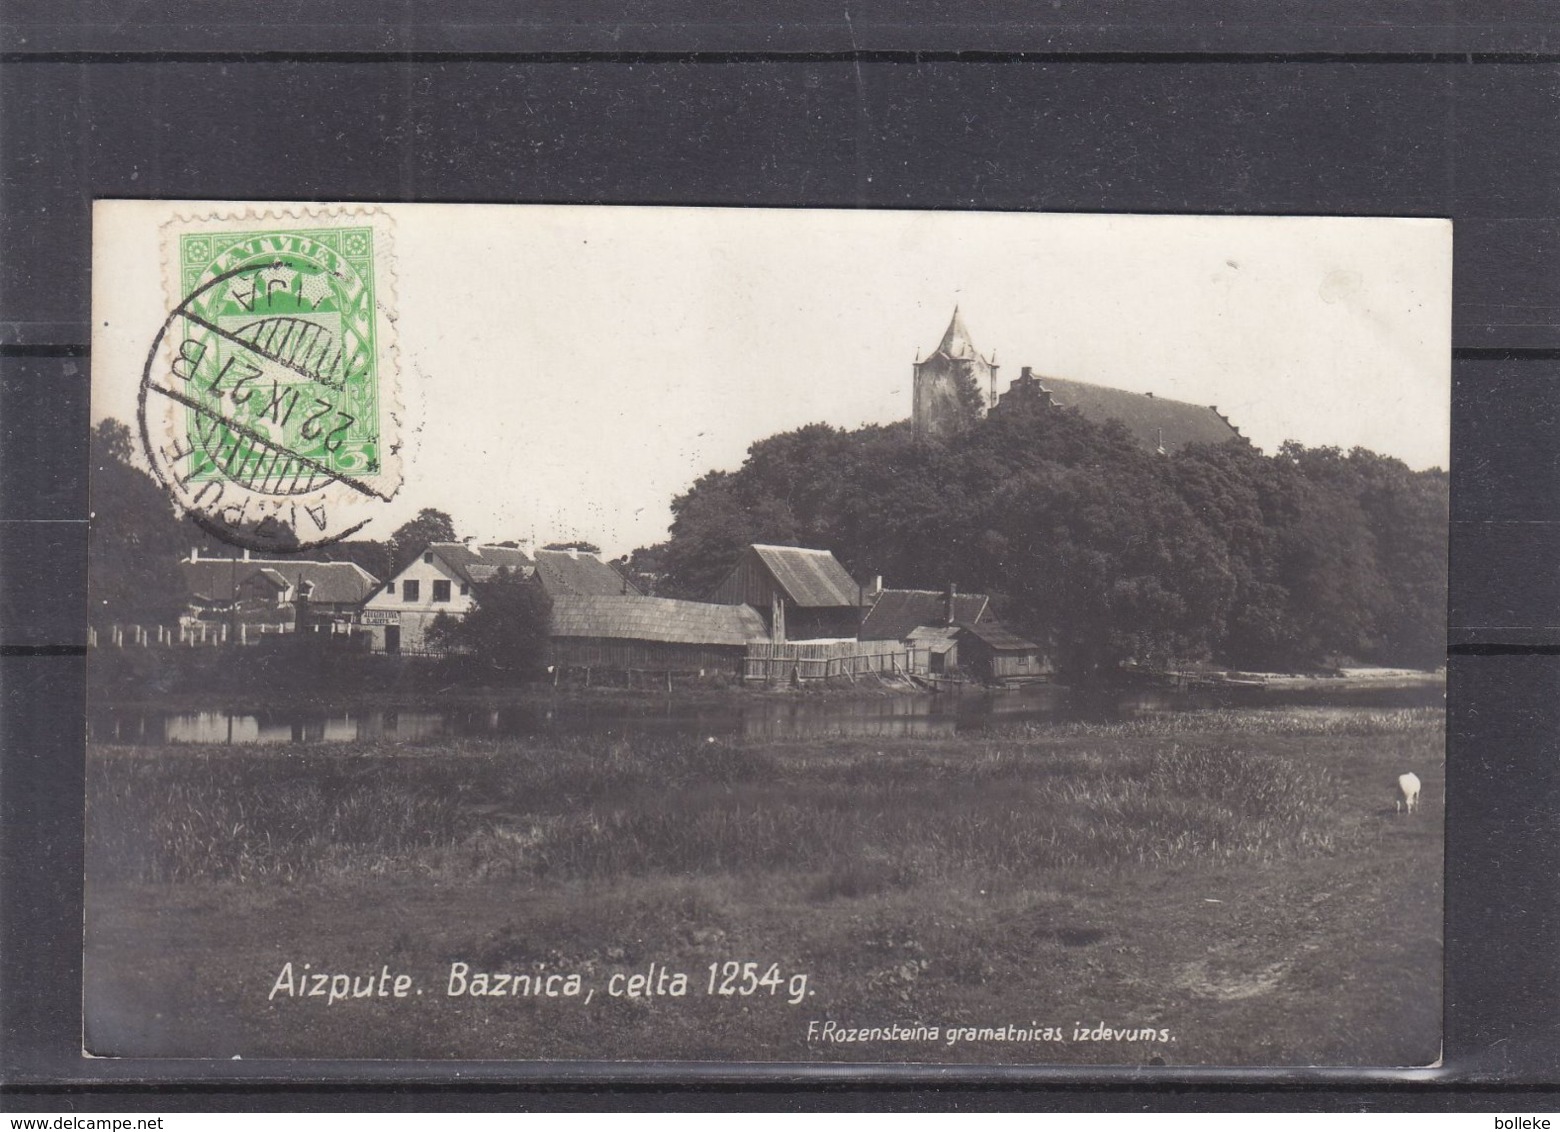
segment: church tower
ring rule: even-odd
[[[913,369],[913,430],[917,438],[940,438],[953,434],[985,414],[996,401],[998,368],[994,355],[987,359],[976,349],[957,307],[937,349],[923,360],[915,361]]]

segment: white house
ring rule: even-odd
[[[432,543],[363,604],[360,620],[361,628],[372,635],[372,651],[395,653],[423,651],[426,647],[426,630],[440,614],[461,617],[474,606],[472,585],[492,578],[501,568],[523,577],[533,577],[537,567],[533,559],[518,548],[487,545],[472,546],[461,543]]]

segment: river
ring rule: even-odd
[[[1216,707],[1312,707],[1377,708],[1444,706],[1444,687],[1320,687],[1278,690],[1236,689],[1215,693],[1144,690],[1084,696],[1058,686],[1037,685],[1009,690],[862,697],[733,696],[727,701],[691,703],[674,695],[661,700],[565,699],[498,706],[461,705],[440,709],[369,706],[361,709],[173,710],[105,705],[88,709],[88,740],[102,744],[262,744],[341,743],[590,733],[609,734],[660,733],[764,739],[818,737],[929,737],[979,731],[998,724],[1122,719],[1149,712],[1198,710]]]

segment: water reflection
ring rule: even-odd
[[[105,707],[88,712],[89,735],[94,742],[113,744],[299,744],[325,742],[417,741],[442,738],[585,733],[618,734],[651,733],[772,739],[807,737],[936,737],[1009,723],[1117,720],[1149,712],[1189,710],[1240,703],[1268,707],[1302,705],[1360,707],[1442,706],[1445,698],[1441,687],[1327,689],[1325,693],[1257,691],[1235,698],[1153,690],[1084,695],[1045,685],[1005,691],[934,695],[893,695],[861,699],[757,698],[697,706],[675,700],[596,703],[560,700],[554,703],[467,707],[436,711],[370,707],[355,711],[176,712]]]

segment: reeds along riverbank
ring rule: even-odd
[[[273,750],[187,747],[94,749],[89,763],[88,844],[91,878],[100,882],[285,881],[356,874],[601,880],[657,874],[848,874],[873,861],[872,885],[903,887],[969,870],[1005,875],[1074,866],[1169,866],[1202,861],[1261,862],[1335,850],[1356,836],[1376,802],[1373,777],[1412,768],[1431,782],[1444,764],[1443,714],[1435,709],[1183,712],[1109,724],[1023,725],[937,740],[817,740],[753,744],[658,736],[476,740],[434,745],[345,745]]]

